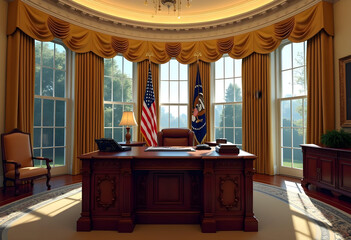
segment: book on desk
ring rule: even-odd
[[[227,143],[223,143],[219,144],[219,145],[215,147],[215,151],[219,153],[224,153],[239,154],[240,150],[235,144]]]

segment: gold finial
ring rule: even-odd
[[[150,58],[155,55],[153,53],[153,52],[149,50],[149,51],[146,52],[146,57],[148,57],[150,64],[151,62]]]
[[[203,54],[199,51],[196,51],[194,54],[194,55],[197,59],[197,62],[199,62],[199,57],[203,56],[201,55]]]

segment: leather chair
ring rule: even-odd
[[[182,128],[169,128],[165,129],[162,129],[157,135],[158,146],[194,146],[194,132],[188,129]]]
[[[46,176],[47,179],[46,184],[48,190],[51,187],[49,183],[51,175],[50,172],[51,166],[48,164],[53,161],[47,158],[41,157],[33,157],[32,152],[31,139],[29,133],[25,133],[17,129],[15,129],[8,133],[1,134],[2,157],[3,165],[3,191],[6,192],[6,185],[7,181],[11,181],[14,183],[15,191],[15,196],[19,193],[17,185],[22,182],[30,181],[33,186],[33,180],[41,177]],[[46,168],[38,167],[34,167],[34,159],[46,162]]]

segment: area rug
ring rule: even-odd
[[[44,239],[54,240],[58,239],[91,240],[103,239],[128,240],[211,240],[229,240],[233,239],[247,240],[251,239],[278,240],[323,239],[351,239],[351,216],[344,212],[317,200],[309,197],[301,191],[291,191],[261,183],[254,182],[254,212],[259,221],[258,232],[230,231],[219,231],[215,233],[201,233],[200,225],[188,225],[176,224],[172,225],[152,224],[136,224],[133,233],[119,233],[115,231],[104,231],[76,232],[76,222],[80,215],[81,209],[81,184],[74,184],[25,198],[4,206],[0,208],[0,236],[2,240],[21,240]]]

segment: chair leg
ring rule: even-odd
[[[51,189],[51,185],[49,184],[51,176],[48,174],[47,177],[46,186],[47,184],[47,189],[50,190]]]
[[[32,188],[34,184],[34,180],[31,180],[31,183],[30,181]]]
[[[15,196],[19,195],[19,191],[17,183],[17,181],[14,181],[15,195]]]

